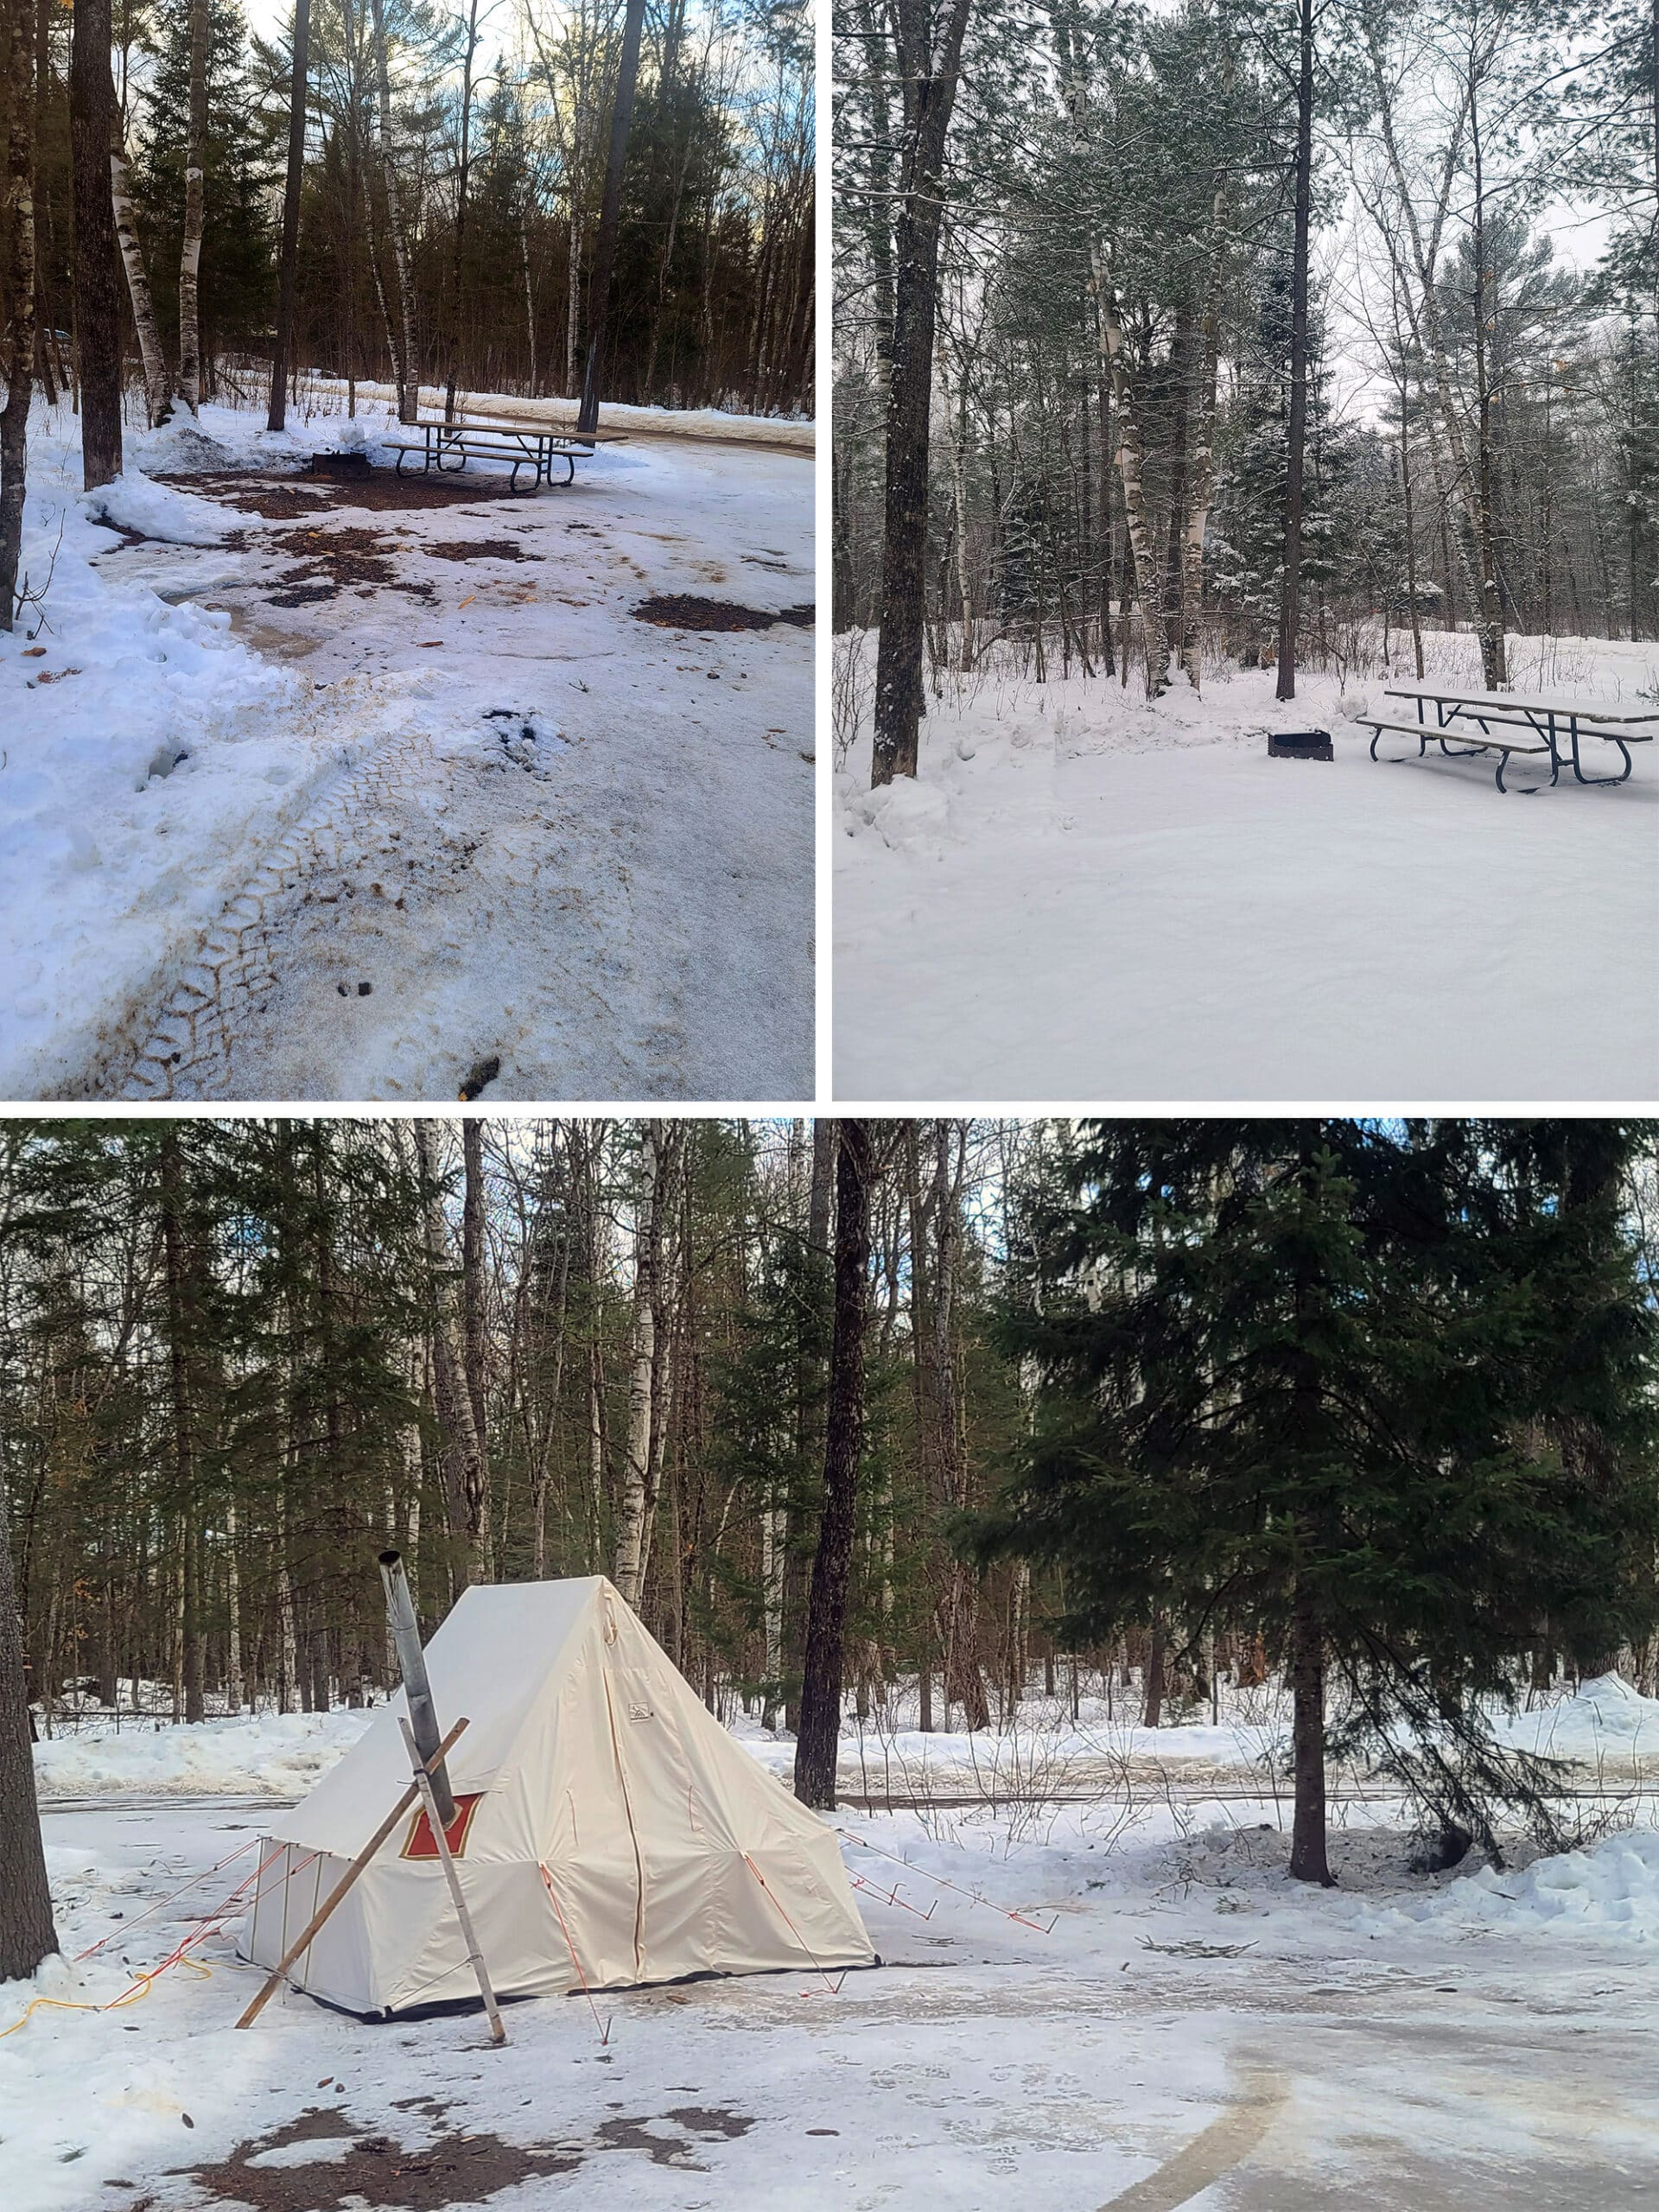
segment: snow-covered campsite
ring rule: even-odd
[[[1396,1800],[1362,1787],[1334,1808],[1337,1889],[1310,1897],[1285,1877],[1286,1809],[1262,1782],[1276,1720],[1145,1730],[1108,1721],[1096,1696],[1080,1728],[1034,1702],[1020,1726],[976,1741],[893,1732],[884,1748],[904,1773],[903,1808],[832,1816],[879,1968],[718,1980],[506,2006],[507,2047],[491,2050],[476,2013],[367,2025],[290,1993],[243,2035],[231,2024],[258,1980],[234,1950],[270,1795],[308,1788],[368,1719],[364,1713],[211,1721],[200,1728],[89,1726],[38,1746],[44,1830],[65,1951],[91,1955],[0,1992],[0,2031],[37,1994],[113,2012],[40,2011],[0,2045],[0,2133],[15,2212],[248,2206],[279,2212],[369,2207],[734,2206],[938,2203],[974,2212],[1034,2192],[1060,2212],[1190,2204],[1249,2212],[1331,2206],[1545,2208],[1637,2205],[1659,2183],[1659,2099],[1638,2056],[1659,2021],[1651,1967],[1659,1931],[1658,1706],[1612,1679],[1520,1716],[1520,1732],[1573,1758],[1594,1842],[1509,1870],[1413,1873]],[[849,1714],[840,1745],[843,1789],[858,1793],[871,1756]],[[770,1770],[786,1770],[794,1746],[745,1725],[741,1738]],[[999,1761],[1020,1777],[1000,1793],[988,1777]],[[140,1978],[188,1944],[152,1986]]]
[[[1659,1090],[1659,104],[1649,0],[1597,0],[1571,22],[1521,0],[1123,7],[1063,0],[1033,15],[1002,0],[942,0],[908,20],[837,19],[835,582],[835,1093],[874,1103],[1651,1099]]]
[[[0,1030],[0,1083],[11,1096],[132,1098],[791,1096],[811,1086],[812,549],[810,426],[700,415],[683,436],[663,410],[617,410],[621,443],[600,447],[568,486],[514,493],[505,466],[476,461],[460,474],[393,474],[395,423],[383,403],[346,416],[344,392],[326,389],[278,435],[255,411],[221,407],[129,440],[126,474],[84,495],[74,423],[37,407],[22,565],[35,601],[0,651],[6,742],[0,772],[0,950],[11,985]],[[312,457],[340,451],[371,464],[367,476],[313,474]]]
[[[1659,1181],[1651,1122],[1560,1119],[533,1119],[136,1117],[0,1124],[0,2162],[6,2212],[689,2212],[1050,2206],[1053,2212],[1636,2212],[1659,2188]]]
[[[965,678],[948,670],[922,723],[918,775],[871,788],[868,644],[853,641],[867,673],[855,737],[837,751],[835,859],[836,1091],[843,1097],[906,1099],[1516,1097],[1557,1099],[1652,1096],[1659,1084],[1659,764],[1643,744],[1630,781],[1590,789],[1518,760],[1500,795],[1489,758],[1447,757],[1400,734],[1381,738],[1374,761],[1361,712],[1414,715],[1386,687],[1415,683],[1411,667],[1303,672],[1295,701],[1276,701],[1273,671],[1211,668],[1201,695],[1182,689],[1150,702],[1141,687],[1056,676],[1041,683],[992,655]],[[1574,638],[1510,639],[1517,691],[1572,690],[1659,714],[1659,646]],[[1479,684],[1478,639],[1426,634],[1429,680]],[[1269,734],[1319,726],[1333,734],[1332,761],[1269,758]],[[1618,772],[1611,749],[1586,772]]]

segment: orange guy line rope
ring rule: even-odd
[[[539,1870],[561,1927],[573,1965],[593,2014],[596,2028],[600,2027],[601,2047],[607,2046],[612,2020],[608,2018],[601,2026],[596,2005],[579,1960],[547,1868],[543,1863],[538,1861]]]
[[[1052,1934],[1060,1916],[1056,1913],[1047,1926],[1010,1910],[998,1906],[978,1892],[915,1865],[895,1853],[886,1851],[850,1831],[836,1826],[835,1832],[854,1844],[905,1866],[908,1871],[967,1897],[973,1902],[1001,1916],[1046,1935]]]
[[[845,1978],[844,1969],[840,1980],[833,1980],[808,1945],[779,1900],[772,1891],[750,1855],[744,1852],[742,1858],[763,1891],[777,1909],[832,1993],[838,1994]]]

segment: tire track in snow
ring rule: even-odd
[[[264,1013],[277,985],[281,938],[304,898],[326,905],[346,895],[346,872],[362,855],[358,830],[378,810],[408,804],[419,781],[429,788],[437,766],[429,734],[411,728],[375,742],[366,760],[328,781],[318,803],[283,832],[150,1006],[125,1024],[126,1041],[107,1050],[86,1084],[73,1086],[73,1094],[145,1103],[237,1097],[237,1044]]]

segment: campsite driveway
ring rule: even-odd
[[[1349,1881],[1331,1897],[1287,1893],[1267,1830],[1086,1855],[1034,1842],[1001,1859],[969,1837],[944,1858],[908,1822],[872,1818],[849,1826],[983,1891],[980,1904],[905,1874],[899,1894],[931,1918],[863,1890],[858,1900],[887,1966],[830,1986],[809,1972],[599,1996],[511,2006],[507,2049],[492,2052],[470,2014],[372,2027],[287,1996],[247,2035],[229,2027],[250,1986],[223,1940],[205,1947],[209,1981],[169,1974],[141,2005],[115,2014],[42,2013],[0,2048],[0,2120],[22,2212],[60,2212],[95,2201],[118,2212],[252,2203],[264,2212],[347,2212],[354,2206],[489,2205],[496,2212],[582,2205],[656,2212],[933,2207],[969,2212],[1038,2202],[1055,2212],[1283,2212],[1351,2205],[1373,2212],[1614,2212],[1659,2200],[1659,2106],[1650,2061],[1659,2010],[1640,1947],[1439,1917],[1404,1929],[1390,1910],[1386,1857],[1352,1836],[1336,1846]],[[257,1811],[63,1811],[48,1828],[68,1940],[88,1942],[258,1831]],[[168,1911],[129,1939],[134,1964],[160,1957],[188,1928]],[[854,1872],[874,1883],[874,1862],[850,1850]]]
[[[54,1094],[149,1099],[786,1096],[810,1090],[812,1034],[812,501],[810,459],[795,453],[656,439],[602,452],[569,489],[507,497],[502,475],[334,485],[237,465],[170,479],[197,510],[224,515],[223,537],[204,545],[138,538],[102,556],[101,574],[228,613],[236,633],[298,686],[273,709],[308,747],[308,803],[252,849],[201,931],[105,1028],[93,1055]]]

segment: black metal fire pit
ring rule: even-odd
[[[1334,757],[1332,734],[1323,730],[1269,733],[1268,757],[1290,759],[1332,760]]]
[[[308,464],[308,472],[314,474],[342,479],[365,479],[371,474],[371,464],[366,452],[358,451],[321,453],[312,456]]]

